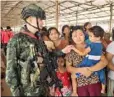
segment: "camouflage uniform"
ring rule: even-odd
[[[8,44],[7,51],[7,62],[6,77],[6,81],[8,84],[11,90],[13,96],[23,96],[21,95],[20,94],[20,88],[18,87],[21,87],[21,89],[24,94],[24,96],[36,96],[45,95],[45,93],[44,89],[39,92],[40,86],[36,85],[38,84],[32,85],[33,84],[31,80],[31,75],[33,75],[34,76],[37,70],[37,69],[30,64],[30,55],[31,57],[30,52],[31,52],[30,45],[32,45],[37,49],[38,44],[38,40],[27,35],[22,33],[18,33],[20,34],[17,34],[12,38]],[[35,83],[39,82],[40,81],[39,79],[39,75],[38,73],[37,78],[34,82]],[[44,94],[41,94],[42,93]]]
[[[35,37],[33,34],[26,29],[23,29],[24,32],[26,32],[26,35],[25,33],[21,33],[17,34],[12,38],[8,44],[7,49],[7,60],[6,77],[6,81],[8,84],[11,90],[13,96],[47,96],[49,91],[47,93],[47,85],[48,85],[45,78],[48,78],[49,72],[49,68],[51,72],[51,74],[56,74],[54,73],[52,68],[51,70],[49,64],[51,63],[48,58],[49,58],[48,53],[42,40],[37,40],[37,39],[32,37],[29,35],[27,35],[27,33],[31,34]],[[31,4],[25,7],[24,7],[21,13],[22,14],[22,18],[25,22],[31,26],[36,29],[39,29],[38,31],[40,31],[40,29],[38,23],[38,18],[42,20],[46,19],[45,15],[45,11],[41,8],[38,6],[34,4]],[[31,16],[36,17],[37,27],[33,25],[30,23],[28,23],[26,19]],[[35,57],[36,61],[32,60],[34,59],[33,56],[35,55],[39,55],[43,58],[45,64],[44,64],[40,63],[36,64],[37,59]],[[55,52],[55,54],[59,55],[63,54],[60,50],[59,52]],[[46,63],[48,66],[47,65],[45,66]],[[37,34],[36,32],[35,35]],[[51,66],[53,65],[52,63]],[[54,63],[56,63],[55,61]],[[48,70],[47,69],[48,67]]]

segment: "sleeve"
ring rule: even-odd
[[[108,45],[108,46],[106,50],[108,53],[114,54],[114,41],[112,42]]]
[[[12,39],[11,40],[8,44],[7,49],[7,58],[6,56],[7,61],[6,74],[6,80],[5,78],[6,82],[10,88],[11,91],[13,96],[17,96],[16,95],[15,91],[17,90],[18,82],[17,75],[18,77],[16,70],[17,72],[17,65],[16,52],[16,48],[15,43],[16,45],[16,40]]]
[[[73,60],[72,55],[72,53],[71,52],[69,53],[65,56],[65,60],[70,63],[72,63],[72,58]]]
[[[65,55],[62,51],[58,51],[54,50],[53,52],[55,56],[61,56]]]

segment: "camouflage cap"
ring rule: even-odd
[[[22,17],[22,19],[27,20],[25,19],[31,16],[35,16],[33,17],[39,18],[43,20],[45,20],[46,16],[45,15],[45,11],[41,8],[35,4],[31,4],[23,8],[22,13],[21,11]]]

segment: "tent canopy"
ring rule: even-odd
[[[60,26],[62,24],[79,24],[83,23],[87,21],[98,23],[99,22],[105,23],[109,23],[110,19],[110,16],[112,16],[112,22],[114,21],[114,0],[58,0],[58,5],[59,9],[58,13],[59,21]],[[47,26],[56,24],[56,0],[39,0],[25,1],[27,0],[21,1],[17,0],[13,1],[6,0],[8,1],[1,1],[1,25],[4,27],[8,25],[13,26],[15,26],[22,25],[24,21],[21,18],[21,14],[20,14],[23,7],[29,4],[34,3],[36,4],[45,10],[46,14],[46,18],[45,25]],[[112,9],[112,15],[111,14],[111,7]]]

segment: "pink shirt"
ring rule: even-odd
[[[8,43],[9,41],[13,36],[13,32],[11,31],[6,31],[8,30],[4,31],[1,31],[1,42],[4,43]]]

